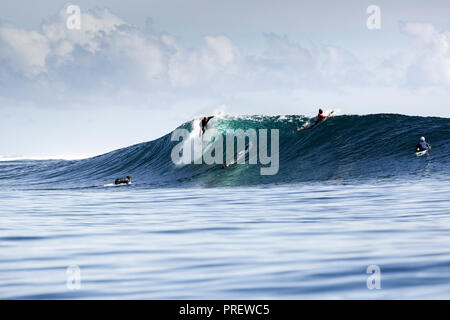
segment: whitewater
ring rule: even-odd
[[[394,114],[340,115],[332,117],[311,130],[296,131],[314,120],[296,115],[262,116],[219,116],[210,121],[209,126],[223,135],[236,130],[279,130],[279,171],[273,175],[260,175],[261,164],[237,164],[224,169],[219,165],[173,163],[170,153],[179,141],[172,141],[170,132],[160,138],[82,160],[41,160],[19,159],[0,162],[0,298],[96,298],[205,299],[388,298],[450,298],[450,184],[450,118],[416,117]],[[422,135],[433,147],[429,153],[421,157],[414,156],[414,147]],[[75,266],[81,273],[80,288],[68,287],[68,271]],[[198,118],[179,125],[191,133],[190,140],[198,142]],[[369,286],[370,265],[380,269],[380,288]],[[111,187],[116,177],[133,177],[131,185]]]

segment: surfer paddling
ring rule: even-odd
[[[204,134],[206,129],[206,127],[209,121],[213,118],[215,117],[213,116],[209,116],[211,117],[205,117],[202,119],[200,124],[201,128],[201,134]]]
[[[327,116],[323,115],[323,110],[321,109],[320,108],[318,114],[317,118],[318,117],[316,121],[310,128],[311,128],[315,126],[324,120],[328,117],[332,115],[334,112],[335,111],[331,111]]]
[[[320,123],[327,118],[331,116],[334,112],[334,110],[330,112],[327,116],[323,115],[323,111],[320,107],[318,114],[317,119],[315,122],[315,123],[308,127],[299,129],[297,130],[299,131],[313,128],[314,127]]]
[[[119,178],[115,179],[115,180],[114,184],[117,185],[126,184],[130,184],[131,182],[131,178],[132,177],[128,176],[124,178]]]

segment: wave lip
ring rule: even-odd
[[[367,181],[367,179],[387,179],[408,178],[415,179],[432,176],[442,178],[448,177],[450,149],[450,118],[418,117],[393,114],[375,114],[366,116],[348,115],[332,117],[311,130],[296,131],[311,119],[297,115],[269,116],[216,117],[207,125],[225,136],[227,132],[239,129],[246,130],[279,129],[279,172],[272,176],[264,176],[260,174],[261,165],[237,164],[223,170],[221,165],[191,164],[180,166],[173,163],[171,159],[171,151],[179,141],[171,141],[171,133],[153,141],[138,144],[117,150],[95,157],[78,160],[51,160],[41,161],[18,159],[14,161],[3,161],[0,165],[0,185],[67,188],[90,187],[102,187],[118,177],[129,175],[133,177],[133,187],[175,187],[188,185],[206,187],[279,184],[320,181],[349,182]],[[426,157],[414,157],[414,147],[420,136],[425,136],[433,148]],[[192,136],[196,136],[198,129],[198,118],[179,126],[190,131]]]

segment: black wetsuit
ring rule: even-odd
[[[208,117],[206,119],[206,117],[201,120],[201,128],[203,134],[205,131],[206,126],[210,119],[211,119],[215,116],[212,116]]]
[[[116,185],[121,184],[129,184],[131,182],[130,179],[126,178],[117,178],[115,181],[115,183]]]

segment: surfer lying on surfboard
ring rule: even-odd
[[[115,179],[115,180],[114,184],[117,185],[127,184],[131,184],[131,178],[132,177],[128,176],[124,178],[119,178]]]
[[[334,110],[330,112],[327,116],[323,115],[323,110],[321,109],[320,108],[318,114],[317,119],[314,124],[311,125],[311,126],[299,129],[298,131],[309,129],[313,128],[314,127],[327,118],[331,116],[334,112]]]

